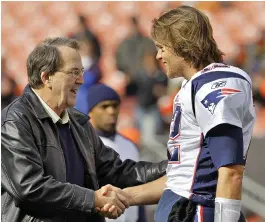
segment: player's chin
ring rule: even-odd
[[[173,79],[176,78],[176,75],[173,73],[167,70],[166,74],[169,79]]]
[[[167,70],[169,71],[166,72],[166,76],[167,75],[169,79],[173,79],[178,78],[183,76],[178,72],[174,71]]]

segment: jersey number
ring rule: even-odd
[[[174,115],[172,121],[171,120],[170,131],[170,136],[169,136],[171,140],[173,140],[177,138],[180,134],[179,131],[180,125],[181,113],[181,109],[180,105],[177,105],[175,109]]]
[[[173,117],[170,128],[170,137],[169,135],[170,140],[175,140],[180,134],[180,127],[181,113],[181,109],[180,105],[177,104],[175,109]],[[168,155],[169,163],[173,164],[175,163],[179,163],[180,161],[180,145],[176,145],[173,150],[169,151],[168,149]]]
[[[171,164],[179,164],[180,162],[180,145],[176,145],[172,151],[172,152],[171,154],[168,149],[168,157],[169,161],[168,163]]]

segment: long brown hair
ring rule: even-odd
[[[161,15],[158,19],[154,19],[153,22],[151,34],[153,39],[159,43],[173,49],[176,54],[177,55],[184,58],[185,61],[191,64],[194,68],[198,69],[201,67],[205,67],[211,63],[216,62],[223,62],[222,56],[224,55],[218,48],[216,42],[213,37],[213,31],[210,23],[208,18],[205,14],[194,8],[189,6],[180,6]]]

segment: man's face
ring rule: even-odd
[[[157,54],[156,59],[159,60],[164,64],[166,72],[166,75],[171,79],[183,76],[183,71],[186,64],[183,58],[176,55],[173,51],[173,50],[168,47],[161,44],[155,41],[155,45],[156,45],[158,51]]]
[[[119,113],[119,109],[120,105],[118,101],[112,100],[106,100],[108,101],[103,101],[98,104],[94,107],[92,109],[89,114],[91,121],[92,124],[95,129],[110,133],[116,132],[115,131]]]
[[[51,77],[51,87],[53,98],[53,103],[58,104],[58,106],[66,108],[75,106],[76,100],[76,95],[78,90],[80,86],[84,82],[82,72],[83,68],[80,55],[78,51],[69,47],[60,47],[59,49],[61,53],[62,64],[58,71]]]

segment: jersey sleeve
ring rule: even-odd
[[[221,124],[210,130],[205,138],[205,142],[210,152],[211,158],[215,167],[218,169],[223,166],[232,165],[245,165],[246,160],[244,156],[243,140],[243,136],[242,129],[236,126],[233,126],[229,124]]]
[[[195,92],[194,99],[194,111],[196,119],[205,137],[209,131],[215,127],[220,124],[228,124],[243,128],[243,121],[245,113],[248,111],[250,105],[251,89],[251,83],[243,79],[235,78],[226,78],[208,82],[202,85],[199,90]]]

